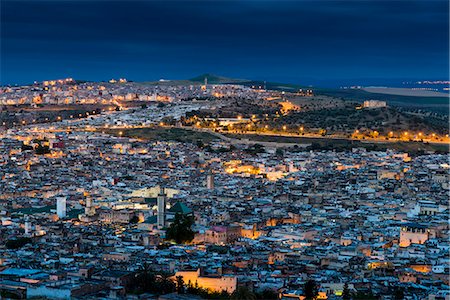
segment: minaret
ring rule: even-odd
[[[157,225],[159,229],[161,229],[165,227],[165,212],[167,199],[166,196],[164,189],[165,188],[160,187],[160,189],[159,193],[157,197]]]
[[[92,206],[92,199],[91,197],[87,197],[86,199],[85,214],[87,216],[94,216],[95,214],[95,207]]]
[[[60,196],[56,198],[57,202],[57,206],[56,204],[57,210],[57,214],[59,218],[65,218],[66,216],[66,197],[62,196]]]
[[[206,185],[207,189],[212,190],[214,189],[214,176],[212,172],[210,171],[209,171],[206,177]]]
[[[205,89],[207,86],[208,81],[206,75],[204,81]]]
[[[28,236],[31,234],[31,222],[30,222],[28,217],[25,218],[25,223],[24,227],[25,231],[25,235]]]

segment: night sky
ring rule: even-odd
[[[11,1],[1,0],[1,84],[25,83],[69,77],[86,80],[105,80],[122,77],[137,81],[165,79],[186,79],[205,73],[232,77],[329,86],[339,84],[373,84],[403,80],[448,79],[448,31],[448,1],[249,1],[39,1]]]

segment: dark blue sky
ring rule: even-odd
[[[395,79],[448,79],[448,1],[266,1],[97,1],[41,1],[1,0],[1,80],[2,84],[21,83],[68,77],[90,80],[107,80],[111,78],[125,77],[132,80],[185,79],[207,72],[232,77],[310,84],[372,83]]]

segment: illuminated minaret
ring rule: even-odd
[[[164,188],[160,187],[160,189],[159,193],[157,197],[157,225],[159,229],[161,229],[165,227],[165,214],[166,204],[167,200],[166,195],[164,191]]]
[[[207,86],[208,82],[207,77],[205,77],[204,81],[205,89]]]

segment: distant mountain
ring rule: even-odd
[[[237,83],[249,82],[248,81],[250,80],[242,79],[238,79],[225,77],[207,73],[195,77],[190,79],[189,80],[189,81],[203,83],[206,77],[208,82],[208,83],[213,84]]]

